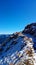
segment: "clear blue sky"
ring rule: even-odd
[[[0,0],[0,34],[6,33],[4,34],[13,33],[14,32],[23,30],[26,25],[33,22],[36,22],[36,0]]]

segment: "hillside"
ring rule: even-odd
[[[36,65],[36,23],[32,23],[32,24],[27,25],[23,31],[14,33],[9,35],[0,35],[0,65]]]

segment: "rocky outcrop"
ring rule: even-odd
[[[23,31],[21,32],[24,33],[29,34],[35,36],[36,38],[36,23],[32,23],[32,24],[27,25]]]

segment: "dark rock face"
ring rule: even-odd
[[[36,23],[32,23],[32,24],[27,25],[23,31],[21,32],[24,33],[29,34],[35,36],[36,38]]]

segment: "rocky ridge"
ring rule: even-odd
[[[32,24],[27,25],[23,31],[21,32],[17,32],[4,37],[3,35],[2,38],[0,36],[0,65],[36,65],[36,23],[32,23]]]

